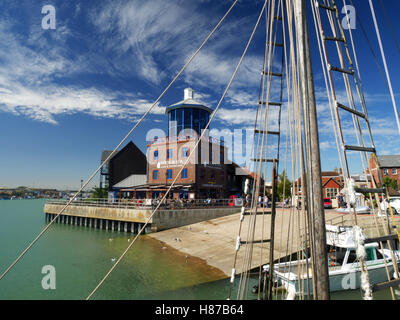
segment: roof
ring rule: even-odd
[[[213,110],[206,106],[192,99],[187,99],[179,102],[166,108],[166,113],[170,112],[172,110],[180,108],[189,108],[193,107],[201,109],[211,113],[213,112]]]
[[[383,156],[377,156],[378,162],[381,168],[385,168],[400,167],[400,155],[385,155]]]
[[[326,171],[324,172],[325,171],[321,172],[321,176],[324,177],[333,177],[340,176],[340,173],[339,173],[335,171]]]
[[[123,180],[112,186],[113,189],[117,189],[135,187],[141,185],[146,184],[147,180],[147,176],[146,174],[142,175],[138,174],[133,174]]]
[[[170,111],[179,108],[188,108],[193,107],[202,109],[212,114],[213,110],[206,106],[202,103],[195,100],[194,99],[194,90],[189,88],[186,88],[184,92],[184,100],[181,101],[170,106],[166,108],[166,114]]]
[[[339,247],[352,249],[356,247],[356,244],[354,240],[354,232],[352,226],[342,226],[326,225],[326,240],[327,244]],[[366,248],[371,247],[376,247],[379,245],[375,242],[366,244],[365,245]],[[366,238],[365,234],[362,235]]]
[[[329,183],[327,182],[332,181],[336,183],[340,188],[342,187],[342,183],[341,183],[340,179],[335,179],[335,177],[322,177],[322,187],[324,187]]]

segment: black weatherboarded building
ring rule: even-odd
[[[147,172],[147,159],[145,155],[135,144],[131,141],[123,148],[118,152],[109,160],[108,167],[108,190],[111,191],[113,186],[128,177],[132,175],[145,175]]]

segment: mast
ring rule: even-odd
[[[294,3],[296,30],[299,56],[300,78],[305,137],[305,143],[307,159],[307,206],[307,211],[309,212],[314,244],[313,248],[314,250],[312,259],[316,262],[313,269],[314,295],[314,299],[321,300],[326,300],[330,299],[328,266],[326,246],[326,238],[325,221],[322,190],[321,169],[318,130],[314,85],[312,67],[310,52],[305,0],[295,0]]]

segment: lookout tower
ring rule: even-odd
[[[166,114],[168,114],[168,136],[171,138],[177,137],[183,129],[192,129],[199,135],[201,134],[201,130],[205,128],[209,120],[212,110],[203,104],[194,100],[194,90],[190,88],[186,88],[184,91],[184,100],[170,106],[166,110]]]

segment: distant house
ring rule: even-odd
[[[337,202],[336,197],[338,193],[342,190],[343,186],[343,179],[340,172],[336,171],[324,171],[326,172],[321,172],[321,176],[323,192],[323,198],[331,198],[333,207],[337,207]],[[300,178],[294,182],[293,187],[293,194],[295,195],[294,200],[301,200],[302,196],[302,187],[300,183]]]
[[[337,194],[342,193],[345,197],[345,187],[343,174],[341,168],[340,170],[330,171],[321,172],[321,176],[323,192],[323,198],[328,198],[332,200],[332,207],[338,207],[337,200]],[[360,174],[351,174],[351,177],[355,183],[355,187],[360,188],[372,188],[373,186],[372,179],[370,175]],[[300,179],[297,179],[293,186],[293,192],[297,197],[297,199],[301,199],[302,192],[300,183]],[[363,201],[361,205],[364,205]]]
[[[400,155],[392,155],[376,156],[372,155],[369,163],[372,174],[376,183],[379,181],[378,177],[377,164],[379,164],[380,170],[383,178],[388,177],[396,181],[399,187],[400,185]]]
[[[337,195],[343,187],[343,179],[339,172],[335,171],[331,171],[327,172],[321,172],[323,195],[324,198],[328,198],[332,200],[335,200]]]

